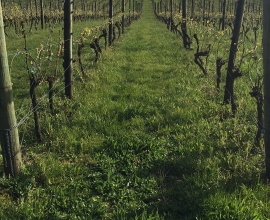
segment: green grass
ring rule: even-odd
[[[39,50],[41,46],[45,48],[45,56],[47,56],[46,51],[48,45],[52,45],[52,51],[54,54],[53,59],[57,52],[58,45],[60,41],[59,38],[62,39],[64,38],[63,29],[63,23],[61,24],[47,24],[44,30],[41,29],[40,25],[38,26],[38,30],[33,29],[30,33],[29,30],[29,26],[25,24],[26,42],[26,49],[35,59],[37,55],[36,52],[37,47]],[[25,52],[25,45],[22,34],[21,30],[17,35],[15,32],[14,27],[7,27],[6,30],[7,35],[6,37],[8,54],[9,56],[9,61],[12,65],[12,71],[16,72],[16,76],[21,71],[22,67],[26,66],[24,56],[20,56],[20,54],[16,56],[17,52]],[[76,56],[76,43],[80,40],[81,34],[86,27],[90,29],[104,24],[108,21],[104,19],[98,19],[96,20],[91,20],[83,22],[74,22],[73,24],[74,56]],[[101,34],[101,32],[96,32],[97,35]],[[91,39],[89,37],[89,42]],[[12,63],[12,59],[14,60]]]
[[[151,10],[151,2],[145,2],[142,18],[131,25],[123,36],[107,50],[103,52],[101,60],[87,70],[87,78],[75,77],[79,70],[75,68],[74,97],[72,101],[63,99],[63,91],[55,97],[56,116],[51,116],[44,99],[39,110],[43,139],[43,143],[35,143],[33,136],[33,123],[31,118],[19,127],[22,146],[24,164],[21,175],[15,179],[0,179],[0,219],[170,219],[206,219],[269,219],[269,187],[264,180],[264,156],[261,149],[253,146],[256,127],[252,121],[256,116],[255,100],[248,98],[249,86],[244,80],[238,80],[236,84],[245,96],[238,96],[237,102],[240,107],[235,118],[230,117],[230,107],[221,105],[224,92],[215,90],[215,76],[212,71],[205,78],[193,61],[193,51],[187,51],[183,48],[181,39],[169,32],[163,24],[156,20]],[[20,117],[26,114],[28,100],[20,100],[18,96],[15,104]],[[19,83],[15,76],[14,86]],[[214,62],[209,68],[214,70]]]

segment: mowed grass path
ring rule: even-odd
[[[222,96],[215,88],[214,75],[205,77],[193,63],[193,53],[183,48],[181,39],[168,31],[165,26],[154,17],[150,1],[146,1],[141,18],[126,29],[126,33],[107,50],[103,54],[99,62],[87,71],[88,77],[81,82],[74,81],[74,97],[72,101],[59,104],[57,117],[47,116],[43,120],[43,129],[47,135],[47,140],[37,148],[28,150],[25,156],[26,166],[23,176],[13,185],[24,193],[18,197],[19,203],[15,203],[6,195],[1,196],[1,215],[10,219],[18,217],[29,219],[188,219],[255,219],[265,219],[269,216],[268,211],[269,203],[268,198],[269,188],[262,183],[260,175],[263,171],[263,157],[259,154],[250,154],[255,127],[236,118],[221,120],[228,110],[219,104]],[[33,183],[30,188],[24,187],[29,185],[29,177]]]

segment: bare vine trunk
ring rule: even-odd
[[[236,105],[234,101],[234,82],[236,78],[241,76],[242,75],[239,69],[238,70],[235,66],[236,53],[238,48],[238,44],[240,32],[242,24],[244,9],[245,4],[246,0],[239,0],[238,3],[237,11],[235,21],[234,29],[230,48],[230,52],[227,71],[226,83],[224,97],[224,104],[229,104],[231,101],[232,111],[234,114],[236,111]]]

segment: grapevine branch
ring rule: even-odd
[[[194,37],[196,41],[197,45],[197,51],[194,55],[195,59],[194,57],[194,62],[198,65],[205,75],[207,75],[207,72],[203,65],[204,64],[202,59],[200,58],[203,56],[208,57],[210,52],[211,45],[210,43],[205,51],[200,51],[200,47],[199,42],[197,35],[198,34],[194,34]]]

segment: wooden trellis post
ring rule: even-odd
[[[270,12],[269,14],[270,8],[270,1],[268,0],[264,0],[263,3],[263,56],[264,78],[264,127],[265,125],[264,130],[265,133],[264,138],[265,145],[266,167],[266,175],[267,179],[270,179],[270,85],[269,87],[270,79]]]
[[[73,64],[72,66],[73,61],[72,54],[72,47],[73,43],[72,36],[73,35],[72,31],[72,27],[73,1],[71,0],[65,0],[64,7],[64,65],[65,87],[65,94],[70,100],[72,97],[72,70]]]
[[[0,139],[1,143],[4,166],[5,176],[16,176],[20,171],[22,161],[21,156],[18,131],[15,113],[13,98],[12,85],[9,70],[5,39],[1,0],[0,1]]]
[[[109,22],[110,20],[109,29],[109,47],[112,43],[113,37],[113,0],[109,0]]]
[[[122,0],[122,34],[124,34],[125,20],[125,14],[124,16],[125,10],[125,0]]]

